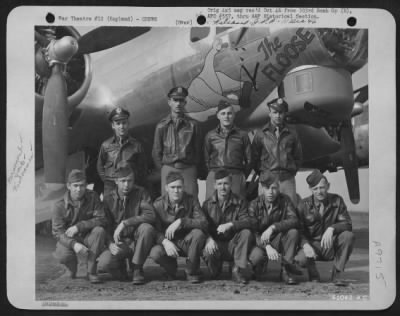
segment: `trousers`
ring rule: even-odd
[[[227,241],[216,241],[218,247],[218,251],[214,254],[210,254],[204,251],[203,256],[206,261],[212,277],[216,277],[219,273],[222,267],[223,261],[233,261],[236,266],[243,269],[247,267],[249,253],[255,243],[254,234],[248,229],[243,229],[235,234],[231,240]]]
[[[328,248],[322,248],[319,240],[312,241],[310,244],[313,248],[317,256],[316,260],[325,261],[334,261],[334,267],[339,271],[344,271],[345,266],[352,252],[354,244],[355,238],[354,234],[349,231],[345,231],[337,235],[333,235],[333,240],[332,247]],[[295,259],[301,266],[305,267],[307,262],[307,257],[306,257],[303,249],[301,248],[295,257]]]
[[[188,258],[185,271],[189,275],[195,275],[199,274],[200,264],[200,259],[204,245],[205,247],[206,236],[202,230],[198,229],[192,229],[183,239],[177,240],[171,240],[175,244],[179,251],[180,256]],[[157,245],[152,248],[150,253],[150,257],[157,263],[164,268],[167,273],[171,275],[175,275],[177,268],[177,262],[176,258],[170,257],[167,254],[163,246],[161,245]]]
[[[107,234],[103,227],[97,226],[92,229],[83,239],[77,237],[76,240],[81,243],[85,245],[88,249],[87,265],[87,269],[89,274],[96,274],[97,270],[97,264],[96,260],[101,253],[104,249],[107,236]],[[77,256],[74,250],[65,246],[58,242],[56,245],[55,256],[59,261],[60,263],[65,265],[70,271],[77,271],[77,262],[78,264]]]
[[[127,258],[135,265],[142,266],[147,258],[151,249],[155,243],[156,237],[156,231],[153,226],[147,223],[141,223],[134,232],[132,238],[127,238],[121,245],[117,245],[121,248],[121,252],[116,255],[112,254],[109,249],[105,250],[98,259],[98,271],[107,272],[116,277],[120,274],[120,267],[124,264],[124,260]]]
[[[284,233],[279,233],[271,237],[273,237],[270,243],[271,246],[278,251],[278,253],[282,254],[282,262],[289,263],[293,263],[296,253],[298,246],[300,236],[297,229],[291,229]],[[250,254],[249,259],[253,266],[255,266],[263,262],[266,263],[268,262],[268,258],[266,252],[265,246],[261,243],[260,236],[257,236],[257,246],[253,248]]]

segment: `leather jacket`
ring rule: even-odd
[[[301,242],[301,246],[308,242],[317,241],[321,240],[322,236],[328,227],[334,228],[334,236],[344,231],[352,231],[352,222],[346,206],[343,200],[339,195],[328,193],[327,199],[324,203],[324,209],[323,216],[320,215],[319,210],[319,205],[317,206],[312,195],[300,201],[298,207],[300,219],[302,235]]]
[[[236,233],[244,229],[251,229],[252,227],[248,213],[247,208],[248,205],[246,200],[242,199],[238,196],[231,192],[230,196],[225,205],[224,210],[222,210],[217,197],[217,193],[216,192],[204,202],[202,208],[208,221],[208,230],[209,234],[214,240],[227,241],[232,239]],[[218,225],[233,222],[233,228],[222,235],[217,233]]]
[[[279,175],[279,180],[282,181],[295,176],[301,164],[302,158],[302,147],[296,131],[290,127],[285,125],[281,131],[278,138],[275,134],[275,126],[269,122],[262,129],[257,131],[252,142],[252,148],[255,170],[257,173],[270,171]]]
[[[167,193],[161,196],[154,201],[153,205],[157,215],[156,228],[158,232],[157,237],[157,243],[162,245],[162,242],[165,238],[165,231],[171,223],[180,218],[181,220],[181,226],[175,233],[174,239],[178,240],[183,238],[194,228],[200,229],[204,232],[207,232],[207,221],[204,215],[197,198],[185,192],[184,191],[182,201],[179,203],[177,212],[176,213],[170,201]]]
[[[142,184],[147,174],[147,165],[144,150],[142,144],[130,135],[121,145],[115,135],[105,141],[101,145],[97,162],[97,171],[103,181],[114,181],[114,174],[120,163],[124,162],[128,163],[135,172],[135,182],[141,184]]]
[[[250,203],[249,210],[249,214],[252,220],[254,230],[260,235],[273,224],[275,227],[274,233],[285,232],[293,228],[298,228],[299,222],[295,207],[287,195],[280,193],[273,203],[269,215],[268,210],[270,203],[265,199],[264,195],[261,195]]]
[[[121,235],[121,236],[129,237],[132,232],[142,223],[146,223],[154,225],[156,216],[149,193],[143,188],[135,185],[126,198],[125,205],[122,198],[119,196],[117,187],[109,195],[104,198],[104,207],[109,225],[109,233],[112,235],[117,226],[123,221],[125,226],[125,228]]]
[[[64,194],[63,198],[54,203],[52,221],[52,232],[57,241],[67,248],[73,248],[76,241],[74,237],[78,238],[84,236],[92,229],[97,226],[105,227],[107,223],[103,206],[96,192],[87,189],[82,199],[79,207],[74,207],[68,191]],[[71,238],[65,234],[66,230],[73,226],[77,226],[78,230],[77,235]]]
[[[157,124],[155,131],[152,155],[155,165],[160,169],[164,164],[173,166],[175,163],[179,163],[192,166],[197,164],[200,160],[201,137],[198,123],[194,120],[186,116],[178,119],[178,123],[174,121],[171,115],[169,115]]]
[[[210,131],[206,136],[204,142],[204,156],[206,165],[208,170],[217,169],[223,167],[227,169],[232,169],[242,171],[247,176],[250,172],[252,168],[252,159],[251,144],[247,132],[241,130],[234,125],[229,132],[225,133],[219,125],[216,129]]]

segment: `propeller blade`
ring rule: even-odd
[[[368,100],[368,85],[366,85],[354,91],[354,95],[358,95],[355,98],[355,102],[357,102],[362,103],[362,104]]]
[[[238,45],[247,31],[248,31],[248,28],[246,27],[245,27],[241,28],[241,29],[235,44],[235,47],[238,46]]]
[[[147,32],[152,28],[149,27],[99,27],[84,35],[78,40],[79,46],[78,54],[87,54],[103,50],[119,45],[135,38]]]
[[[67,86],[61,69],[61,65],[55,64],[51,70],[51,75],[48,81],[45,92],[44,97],[42,128],[43,155],[45,182],[48,184],[65,184],[65,179],[68,143],[68,118],[67,95]]]
[[[360,199],[359,183],[358,166],[357,158],[356,154],[355,145],[354,135],[352,129],[352,125],[350,119],[344,123],[341,129],[341,142],[343,153],[342,159],[350,200],[355,204],[359,203]]]

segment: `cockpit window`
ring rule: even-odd
[[[210,28],[208,27],[192,27],[191,29],[190,36],[191,42],[196,42],[201,40],[207,37],[210,33]]]

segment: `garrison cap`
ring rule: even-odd
[[[114,109],[110,112],[108,119],[109,117],[109,121],[116,121],[129,118],[130,114],[128,111],[120,107],[118,107]]]
[[[116,170],[114,174],[114,177],[118,179],[118,178],[122,178],[126,177],[130,175],[134,175],[134,171],[133,170],[128,164],[124,164],[124,165],[119,166]]]
[[[283,112],[288,112],[288,105],[286,101],[282,98],[277,98],[267,103],[268,107],[275,109],[276,111]]]
[[[215,173],[215,180],[217,180],[225,178],[231,175],[229,171],[225,169],[221,168],[222,169],[218,169]]]
[[[270,172],[265,172],[260,175],[259,182],[264,186],[269,187],[274,183],[278,183],[278,176]]]
[[[320,182],[322,178],[325,178],[325,180],[327,180],[326,177],[317,169],[315,169],[307,176],[306,181],[311,189],[313,187],[315,186]]]
[[[84,171],[76,169],[72,169],[68,176],[67,182],[69,183],[73,183],[78,182],[85,180],[86,182],[86,176]]]
[[[218,104],[217,109],[217,113],[222,110],[231,106],[233,105],[228,102],[224,100],[221,100]]]
[[[180,86],[172,88],[169,92],[168,95],[169,98],[183,98],[183,99],[187,97],[188,95],[188,90],[185,88],[181,86]]]
[[[170,172],[169,172],[166,178],[166,183],[167,185],[178,180],[181,180],[183,183],[184,181],[183,175],[179,172],[173,171]]]

